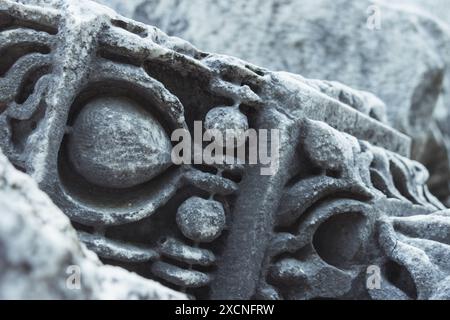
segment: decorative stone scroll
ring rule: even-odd
[[[337,83],[306,79],[289,73],[272,72],[231,57],[202,52],[183,40],[166,35],[157,29],[122,17],[107,8],[89,1],[47,1],[41,6],[0,0],[0,142],[2,150],[16,167],[32,176],[79,230],[79,238],[105,262],[123,267],[199,298],[216,299],[314,299],[318,298],[403,299],[450,298],[450,213],[426,188],[428,173],[422,165],[409,159],[410,139],[383,123],[383,103],[371,94],[354,90]],[[194,121],[203,121],[210,127],[276,129],[280,131],[279,169],[272,175],[262,176],[259,165],[173,165],[170,156],[172,147],[171,134],[177,127],[192,131]],[[379,286],[369,286],[371,269],[379,273]]]

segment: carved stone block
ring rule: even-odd
[[[231,57],[203,52],[179,38],[169,37],[156,28],[127,19],[104,7],[89,1],[49,1],[46,6],[34,6],[6,0],[0,0],[0,124],[0,146],[13,164],[30,175],[72,221],[82,241],[106,262],[126,268],[199,298],[222,299],[304,299],[327,298],[392,299],[422,299],[450,297],[448,288],[450,263],[450,213],[426,188],[428,173],[420,163],[409,160],[410,138],[384,124],[383,102],[367,92],[357,91],[337,83],[306,79],[294,74],[270,71]],[[194,131],[194,121],[202,121],[212,127],[220,128],[220,120],[238,128],[275,129],[280,131],[279,168],[271,175],[260,175],[262,165],[175,165],[170,161],[171,133],[178,128]],[[379,268],[379,288],[368,285],[368,271]]]

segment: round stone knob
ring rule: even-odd
[[[225,225],[226,221],[224,209],[220,202],[212,200],[207,200],[197,197],[191,197],[181,204],[177,212],[176,220],[178,225],[184,236],[194,241],[201,242],[210,242],[219,237]]]
[[[138,185],[150,180],[157,175],[161,173],[172,164],[171,159],[171,143],[165,131],[158,121],[153,116],[137,103],[127,98],[117,97],[100,97],[87,103],[76,118],[68,143],[69,157],[77,172],[88,181],[96,185],[112,188],[126,188]]]
[[[249,127],[247,117],[235,107],[217,107],[210,110],[205,117],[205,129],[212,130],[217,130],[223,135],[223,141],[218,141],[219,145],[225,147],[238,147],[244,143],[246,139],[242,139],[242,135]]]

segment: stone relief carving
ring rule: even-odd
[[[106,263],[118,265],[198,298],[219,299],[311,299],[315,298],[408,299],[448,298],[450,294],[449,212],[426,188],[428,173],[422,165],[409,159],[410,139],[384,123],[384,104],[372,95],[337,83],[312,80],[284,72],[272,72],[235,58],[200,51],[185,41],[166,35],[158,29],[121,17],[111,10],[89,1],[51,1],[42,7],[6,0],[0,0],[0,146],[16,167],[32,176],[71,220],[79,232],[79,238]],[[178,127],[193,131],[193,121],[205,121],[211,126],[280,129],[280,169],[272,176],[260,176],[260,165],[174,165],[171,161],[171,132]],[[381,269],[381,288],[369,290],[366,285],[366,271],[373,264]]]
[[[448,145],[450,141],[449,92],[449,13],[448,0],[365,0],[361,1],[345,0],[272,0],[263,4],[258,0],[211,1],[195,0],[136,0],[132,1],[96,0],[113,8],[123,15],[141,22],[158,27],[170,35],[178,36],[205,50],[239,57],[272,70],[282,70],[301,74],[308,78],[336,80],[350,86],[374,93],[387,104],[387,120],[389,125],[413,138],[412,158],[424,164],[430,172],[429,188],[440,200],[450,206],[450,154]]]

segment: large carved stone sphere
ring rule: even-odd
[[[171,165],[171,142],[158,120],[138,104],[130,99],[119,97],[101,97],[88,102],[76,119],[73,128],[73,132],[69,140],[69,157],[78,173],[91,183],[105,187],[116,188],[125,188],[135,186],[150,180]]]

